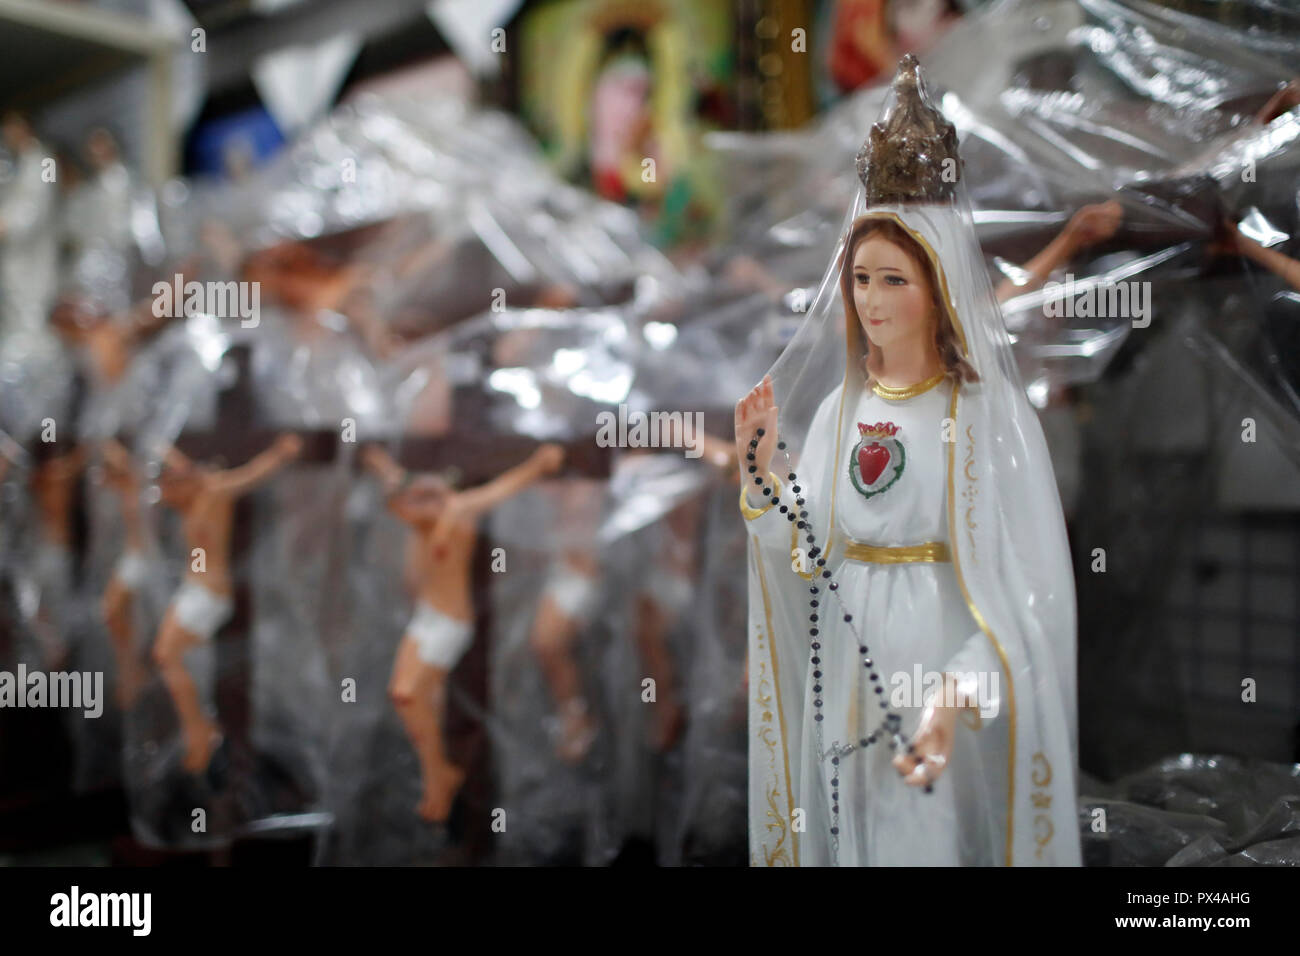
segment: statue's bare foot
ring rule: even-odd
[[[465,771],[452,763],[445,763],[435,767],[425,779],[423,792],[416,809],[419,816],[426,821],[437,823],[445,823],[450,813],[452,804],[465,778]]]
[[[657,752],[666,752],[674,746],[681,734],[685,721],[685,713],[676,695],[662,697],[652,705],[650,736],[651,747]]]
[[[223,738],[218,725],[213,722],[205,722],[185,734],[186,747],[182,765],[187,772],[197,774],[206,770],[214,753],[222,743]]]
[[[585,757],[595,739],[596,733],[595,722],[584,701],[580,699],[573,699],[563,706],[561,714],[561,732],[557,753],[561,760],[571,764],[577,764]]]

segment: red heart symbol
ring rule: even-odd
[[[858,462],[860,475],[864,484],[869,485],[875,482],[889,462],[891,455],[889,449],[875,442],[871,444],[860,448],[858,452]]]

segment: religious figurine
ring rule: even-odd
[[[572,479],[556,483],[557,536],[563,540],[561,552],[551,563],[529,635],[529,645],[535,654],[554,703],[557,719],[555,750],[564,762],[576,765],[585,757],[596,737],[596,723],[583,691],[575,650],[579,636],[589,624],[600,595],[601,566],[593,518],[599,515],[593,504],[600,494],[591,481]]]
[[[186,549],[186,574],[164,616],[153,650],[153,659],[172,698],[181,726],[184,749],[182,764],[186,772],[203,773],[223,738],[215,717],[204,712],[199,690],[183,659],[188,650],[210,641],[234,613],[232,569],[230,555],[235,501],[262,484],[301,453],[302,438],[284,433],[268,448],[243,465],[225,470],[194,462],[174,448],[167,449],[158,483],[163,502],[181,513]]]
[[[122,550],[101,598],[100,608],[111,642],[117,667],[117,698],[120,708],[130,709],[144,680],[143,666],[135,651],[134,602],[150,571],[145,555],[146,535],[141,505],[142,483],[127,449],[117,439],[107,439],[101,447],[101,472],[103,483],[117,498],[123,522]]]
[[[736,441],[743,484],[740,505],[749,530],[750,862],[759,865],[1077,865],[1074,585],[1061,507],[1041,430],[1024,393],[974,232],[954,129],[925,97],[915,57],[902,59],[889,108],[856,157],[865,192],[856,199],[834,262],[816,299],[803,325],[768,376],[736,408]]]
[[[0,120],[0,133],[14,165],[13,177],[0,191],[0,286],[5,292],[0,309],[0,340],[19,334],[37,339],[47,338],[45,326],[56,295],[58,279],[58,221],[55,211],[57,188],[54,184],[55,167],[52,155],[37,137],[26,115],[10,111]]]
[[[22,594],[31,596],[19,604],[30,605],[33,629],[48,668],[57,669],[65,664],[68,647],[66,638],[68,605],[73,590],[73,518],[79,480],[87,462],[87,448],[79,445],[64,453],[56,444],[43,442],[36,445],[35,465],[28,476],[37,518],[35,556],[30,566],[22,573],[28,584],[22,588]]]
[[[481,486],[457,492],[435,474],[412,476],[378,446],[367,446],[362,461],[384,484],[390,510],[416,533],[406,560],[418,593],[416,610],[402,638],[388,690],[418,757],[421,771],[422,793],[416,809],[422,819],[439,824],[447,820],[465,772],[448,758],[442,737],[446,679],[471,644],[474,628],[471,571],[479,519],[502,502],[560,469],[564,455],[559,445],[542,445],[525,461]]]

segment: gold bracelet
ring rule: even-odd
[[[760,508],[753,508],[748,502],[747,497],[748,487],[742,482],[740,494],[740,509],[744,518],[748,520],[754,520],[767,512],[773,507],[773,503],[769,502]],[[769,473],[769,478],[773,490],[771,495],[780,496],[781,487],[779,479],[773,473]]]

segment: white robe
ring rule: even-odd
[[[931,795],[904,784],[894,767],[886,736],[831,763],[831,750],[861,741],[882,723],[882,698],[902,717],[902,734],[910,737],[919,722],[926,693],[942,672],[1000,673],[996,654],[970,614],[950,562],[867,563],[843,558],[843,540],[890,547],[948,541],[944,422],[952,388],[946,381],[924,393],[899,401],[864,392],[844,417],[852,431],[841,438],[839,451],[810,443],[797,470],[804,491],[825,486],[827,464],[836,469],[835,539],[828,565],[839,585],[835,593],[820,585],[818,623],[808,622],[799,636],[809,660],[810,627],[818,627],[819,664],[806,667],[801,726],[786,729],[800,738],[798,766],[789,768],[806,829],[799,835],[800,865],[985,865],[997,863],[1000,850],[984,833],[987,796],[987,787],[970,785],[983,771],[969,738],[975,732],[959,724],[951,763]],[[854,485],[849,465],[855,454],[857,423],[896,425],[898,450],[870,490],[887,486],[868,497]],[[791,527],[775,507],[750,524],[772,546],[763,557],[791,549]],[[840,394],[838,388],[822,404],[811,434],[832,437]],[[867,644],[883,692],[876,694],[858,648],[858,637]],[[792,574],[794,569],[771,562],[764,574]],[[822,726],[816,722],[814,700],[821,699]],[[826,509],[829,503],[809,501],[809,509]],[[857,637],[842,618],[851,613]],[[781,500],[793,502],[794,495],[783,487]],[[811,548],[800,531],[797,546]],[[832,805],[839,806],[838,820],[832,820]]]

